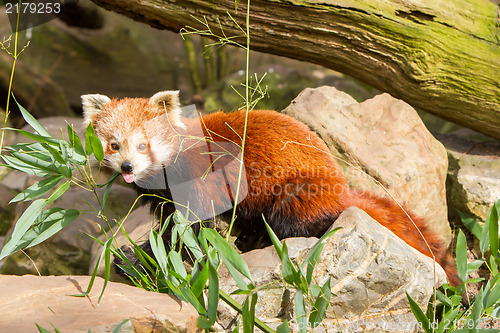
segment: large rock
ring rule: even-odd
[[[329,332],[349,324],[365,324],[369,332],[387,332],[380,327],[405,327],[396,325],[416,324],[408,304],[406,290],[420,306],[425,307],[433,291],[434,286],[442,285],[446,280],[444,270],[431,259],[411,247],[360,209],[352,207],[344,211],[332,227],[342,227],[327,242],[314,271],[313,280],[317,285],[323,285],[327,279],[331,278],[332,295],[325,319]],[[281,268],[280,261],[273,247],[263,249],[251,251],[242,255],[249,266],[254,281],[260,286],[267,285],[259,293],[256,315],[272,326],[278,326],[277,319],[295,319],[293,303],[295,290],[282,283],[280,276]],[[290,256],[294,260],[301,263],[318,239],[312,238],[291,238],[286,240]],[[221,289],[229,294],[238,287],[224,268],[219,271]],[[228,330],[236,314],[225,305],[220,305],[220,324]],[[245,296],[234,296],[237,300],[242,301]]]
[[[458,210],[473,216],[481,221],[484,221],[493,204],[500,198],[500,141],[483,142],[475,137],[473,132],[469,130],[461,130],[445,135],[438,135],[437,137],[445,146],[448,152],[449,164],[448,177],[447,181],[448,189],[448,196],[451,203]]]
[[[432,230],[449,240],[451,232],[447,218],[446,195],[445,184],[447,165],[446,151],[442,144],[434,138],[426,128],[413,108],[404,102],[393,98],[387,94],[380,95],[361,103],[356,102],[352,97],[331,87],[324,86],[316,89],[305,89],[283,112],[295,117],[307,124],[322,137],[333,153],[337,157],[345,175],[351,186],[368,190],[383,196],[388,196],[385,187],[393,198],[416,214],[425,218]]]
[[[189,304],[169,295],[150,292],[141,289],[118,283],[109,282],[99,303],[99,298],[103,285],[103,279],[96,278],[91,293],[86,297],[75,297],[70,295],[80,294],[87,289],[90,280],[89,276],[60,276],[56,277],[22,276],[0,276],[0,294],[2,295],[0,325],[2,332],[39,332],[36,324],[51,331],[55,328],[62,332],[86,332],[90,330],[94,333],[114,332],[116,327],[125,320],[129,320],[117,332],[134,332],[138,333],[155,332],[197,332],[196,323],[198,315],[194,308]]]

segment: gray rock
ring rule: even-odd
[[[129,319],[117,332],[197,332],[196,323],[198,315],[194,308],[189,304],[169,295],[150,292],[144,290],[119,283],[109,282],[99,304],[98,300],[103,286],[103,279],[97,277],[91,292],[87,297],[73,297],[72,294],[80,294],[86,290],[90,280],[90,276],[60,276],[56,277],[22,276],[0,276],[0,294],[2,295],[0,325],[3,332],[38,332],[36,324],[51,331],[55,328],[62,332],[86,332],[90,329],[94,333],[112,332],[123,321]]]
[[[333,226],[342,228],[329,239],[322,253],[314,272],[314,277],[318,284],[322,285],[331,277],[331,291],[336,295],[331,297],[331,308],[327,315],[327,321],[334,321],[337,317],[347,321],[356,320],[375,323],[379,321],[405,323],[408,318],[407,313],[412,317],[405,292],[406,290],[419,305],[426,306],[435,286],[440,286],[446,282],[446,276],[444,270],[435,261],[419,252],[402,241],[394,234],[374,220],[361,210],[355,207],[351,207],[342,213]],[[371,330],[375,332],[382,332],[385,330]]]
[[[440,135],[436,137],[444,144],[448,152],[449,163],[448,178],[447,182],[448,188],[448,196],[451,203],[456,209],[473,216],[481,221],[485,220],[489,211],[496,200],[500,199],[500,142],[496,141],[488,142],[484,142],[473,136],[473,132],[469,130],[461,130],[445,135]]]
[[[365,324],[368,332],[390,332],[415,331],[416,323],[409,307],[405,291],[421,306],[425,306],[433,292],[433,287],[441,285],[446,282],[446,276],[443,269],[431,259],[411,247],[360,209],[352,207],[344,211],[332,227],[342,227],[327,242],[314,271],[313,280],[318,285],[322,285],[331,277],[332,298],[324,322],[330,333],[349,326]],[[259,297],[256,312],[259,318],[273,327],[280,325],[276,318],[294,320],[293,307],[294,290],[280,279],[281,264],[273,246],[262,249],[251,251],[242,255],[249,266],[253,278],[258,286],[268,286],[257,293]],[[286,240],[291,259],[302,264],[308,252],[317,241],[316,238],[291,238]],[[237,314],[222,303],[219,309],[221,313],[219,317],[221,326],[228,329]],[[226,269],[222,268],[219,273],[221,278],[220,286],[227,294],[238,289]],[[242,302],[245,296],[234,296],[238,301]]]
[[[389,191],[391,197],[416,214],[425,218],[432,230],[449,240],[451,233],[447,218],[446,195],[445,184],[447,165],[446,151],[441,143],[435,139],[425,127],[414,109],[403,101],[395,99],[387,94],[379,95],[362,103],[357,103],[352,97],[331,87],[324,86],[314,89],[305,89],[283,112],[292,116],[307,124],[322,137],[333,153],[338,158],[344,174],[351,186],[367,190],[382,196],[389,196],[383,187]]]

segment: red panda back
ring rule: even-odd
[[[403,210],[392,200],[376,196],[369,193],[350,189],[335,159],[323,141],[304,124],[289,116],[272,111],[249,111],[244,156],[245,171],[248,184],[248,195],[238,206],[237,224],[242,225],[244,234],[267,237],[262,221],[262,214],[279,238],[296,237],[321,236],[331,225],[342,211],[351,206],[356,206],[364,210],[373,218],[393,232],[408,244],[429,257],[435,256],[435,260],[443,266],[452,284],[456,285],[460,283],[455,270],[449,258],[444,241],[427,227],[423,219],[412,215],[410,220]],[[202,125],[205,129],[205,134],[215,141],[229,141],[241,145],[245,123],[245,111],[230,113],[219,112],[202,117]],[[198,120],[188,123],[188,133],[190,126],[199,126]],[[228,177],[236,177],[238,170],[231,170]]]

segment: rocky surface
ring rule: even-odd
[[[2,332],[39,332],[35,324],[51,331],[55,328],[61,332],[86,332],[90,330],[94,333],[113,332],[123,321],[127,320],[118,331],[123,333],[178,332],[197,332],[196,323],[198,315],[194,308],[189,304],[169,295],[150,292],[144,290],[119,283],[109,282],[99,303],[99,296],[103,286],[102,278],[97,278],[89,295],[85,297],[75,297],[70,295],[83,293],[87,288],[90,278],[86,276],[51,276],[47,277],[33,276],[0,276],[0,293],[2,297],[0,304],[0,325]]]
[[[338,331],[334,328],[364,323],[368,327],[373,327],[365,332],[413,332],[416,324],[408,304],[406,290],[418,304],[425,307],[433,291],[433,287],[441,285],[446,281],[444,270],[431,259],[412,248],[357,207],[351,207],[342,213],[332,227],[342,227],[327,241],[314,272],[312,281],[321,286],[331,277],[331,289],[333,294],[324,322],[329,332]],[[294,321],[293,302],[295,291],[280,280],[280,261],[273,247],[263,248],[242,255],[248,264],[257,285],[269,285],[259,293],[256,314],[271,326],[278,326],[277,318]],[[303,261],[308,251],[316,242],[316,238],[291,238],[286,240],[291,258],[299,263]],[[235,313],[223,304],[220,308],[220,325],[227,329],[235,318]],[[221,289],[228,293],[238,288],[226,270],[220,269]],[[241,301],[245,296],[235,296]]]
[[[445,146],[448,152],[449,166],[447,184],[447,188],[449,200],[453,207],[482,221],[485,220],[492,206],[496,200],[500,199],[500,142],[496,141],[484,142],[484,138],[475,137],[473,132],[469,130],[461,130],[445,135],[438,135],[437,137]]]
[[[353,187],[365,189],[383,196],[388,196],[387,189],[392,197],[417,215],[424,217],[432,229],[450,240],[450,229],[447,217],[446,194],[445,186],[447,163],[446,151],[442,144],[433,137],[422,122],[413,108],[404,102],[394,98],[387,94],[383,94],[359,103],[350,96],[332,87],[323,86],[315,89],[305,89],[283,112],[293,116],[307,124],[319,134],[338,158],[344,174]]]

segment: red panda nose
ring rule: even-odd
[[[121,166],[121,168],[122,172],[129,173],[131,173],[133,170],[133,166],[131,162],[129,161],[124,161]]]

